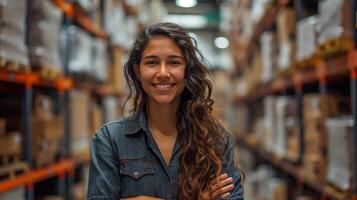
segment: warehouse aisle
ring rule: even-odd
[[[355,123],[357,119],[357,45],[356,0],[165,0],[0,0],[0,200],[81,200],[86,199],[90,158],[90,143],[94,133],[105,123],[116,120],[129,114],[129,109],[122,109],[129,92],[123,74],[123,65],[127,60],[129,51],[138,31],[146,25],[159,22],[174,22],[188,29],[191,35],[206,58],[212,71],[214,108],[213,112],[226,126],[236,138],[236,158],[240,167],[245,171],[244,191],[246,200],[357,200],[357,129]]]

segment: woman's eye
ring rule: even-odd
[[[154,65],[158,63],[155,61],[148,61],[144,63],[147,65]]]
[[[178,65],[182,63],[179,61],[171,61],[170,64],[174,65]]]

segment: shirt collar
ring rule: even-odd
[[[125,135],[132,135],[137,133],[141,130],[143,130],[146,132],[148,129],[145,113],[141,110],[130,117],[126,123],[125,131]]]

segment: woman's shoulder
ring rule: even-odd
[[[130,115],[132,116],[128,116],[120,118],[117,120],[109,122],[106,123],[95,132],[95,135],[104,135],[111,138],[121,136],[131,132],[134,129],[139,126],[141,122],[140,121],[136,115]]]

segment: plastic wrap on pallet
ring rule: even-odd
[[[328,158],[327,171],[327,180],[336,187],[343,190],[347,190],[351,188],[352,184],[352,180],[353,170],[352,166],[353,164],[353,131],[354,121],[352,116],[345,116],[343,117],[333,118],[329,118],[326,122],[328,138],[327,154]]]
[[[293,47],[291,43],[292,42],[287,41],[279,44],[279,49],[277,65],[279,69],[280,70],[284,70],[289,68],[290,67],[291,67],[293,59]]]
[[[318,7],[320,18],[318,24],[319,31],[318,44],[322,44],[332,39],[338,38],[344,34],[345,35],[352,36],[352,20],[351,9],[348,4],[350,4],[348,0],[326,0],[322,1],[319,1]]]
[[[106,7],[105,18],[105,29],[109,34],[111,38],[111,42],[114,44],[127,49],[131,47],[132,43],[134,42],[134,38],[136,35],[138,28],[138,24],[139,20],[135,17],[131,16],[125,16],[125,13],[123,8],[121,4],[117,4],[108,2]]]
[[[290,100],[290,98],[288,97],[278,97],[276,100],[276,143],[274,147],[274,153],[279,157],[283,158],[286,156],[287,152],[287,136],[285,127],[286,123],[286,117],[287,107]]]
[[[62,21],[62,13],[59,8],[50,1],[34,0],[31,5],[31,14],[30,16],[31,20],[29,32],[29,41],[30,57],[31,65],[35,67],[46,67],[53,68],[60,73],[63,69],[60,61],[59,54],[59,32]]]
[[[299,61],[310,58],[311,57],[315,54],[315,49],[317,41],[316,28],[317,23],[318,21],[318,17],[316,16],[311,16],[301,20],[297,23],[297,29],[296,42],[297,46],[296,47],[296,59]]]
[[[26,16],[26,12],[27,0],[12,1],[14,0],[2,0],[0,3],[0,57],[9,61],[25,65],[28,65],[29,62],[27,53],[28,53],[27,47],[25,45]]]
[[[91,74],[92,66],[91,60],[92,50],[92,46],[93,48],[92,42],[93,42],[92,38],[88,33],[83,30],[79,28],[74,26],[69,26],[67,32],[68,30],[69,35],[68,36],[72,39],[71,43],[73,46],[73,48],[69,49],[70,53],[69,54],[70,57],[68,58],[69,62],[69,69],[71,72],[78,73],[84,73]]]
[[[277,136],[276,138],[276,108],[275,110],[276,104],[276,98],[273,96],[269,96],[265,98],[264,98],[263,102],[264,108],[264,127],[263,131],[264,131],[263,135],[264,135],[263,141],[262,141],[266,150],[273,153],[275,148]]]
[[[108,76],[108,60],[107,53],[108,55],[107,48],[107,44],[104,40],[100,39],[95,39],[93,42],[93,53],[92,60],[93,74],[95,78],[99,81],[104,82],[107,80]]]
[[[25,200],[25,193],[26,191],[25,186],[21,186],[17,187],[8,191],[2,192],[0,194],[0,200]]]
[[[108,122],[116,120],[120,117],[119,114],[119,109],[118,100],[116,97],[112,96],[108,96],[103,99],[104,112],[105,114],[104,118],[105,122]]]
[[[262,73],[262,78],[261,78],[263,83],[266,83],[273,79],[275,70],[274,67],[275,63],[274,62],[275,53],[274,44],[274,34],[271,32],[264,32],[260,38],[261,49],[262,61],[263,68]]]

